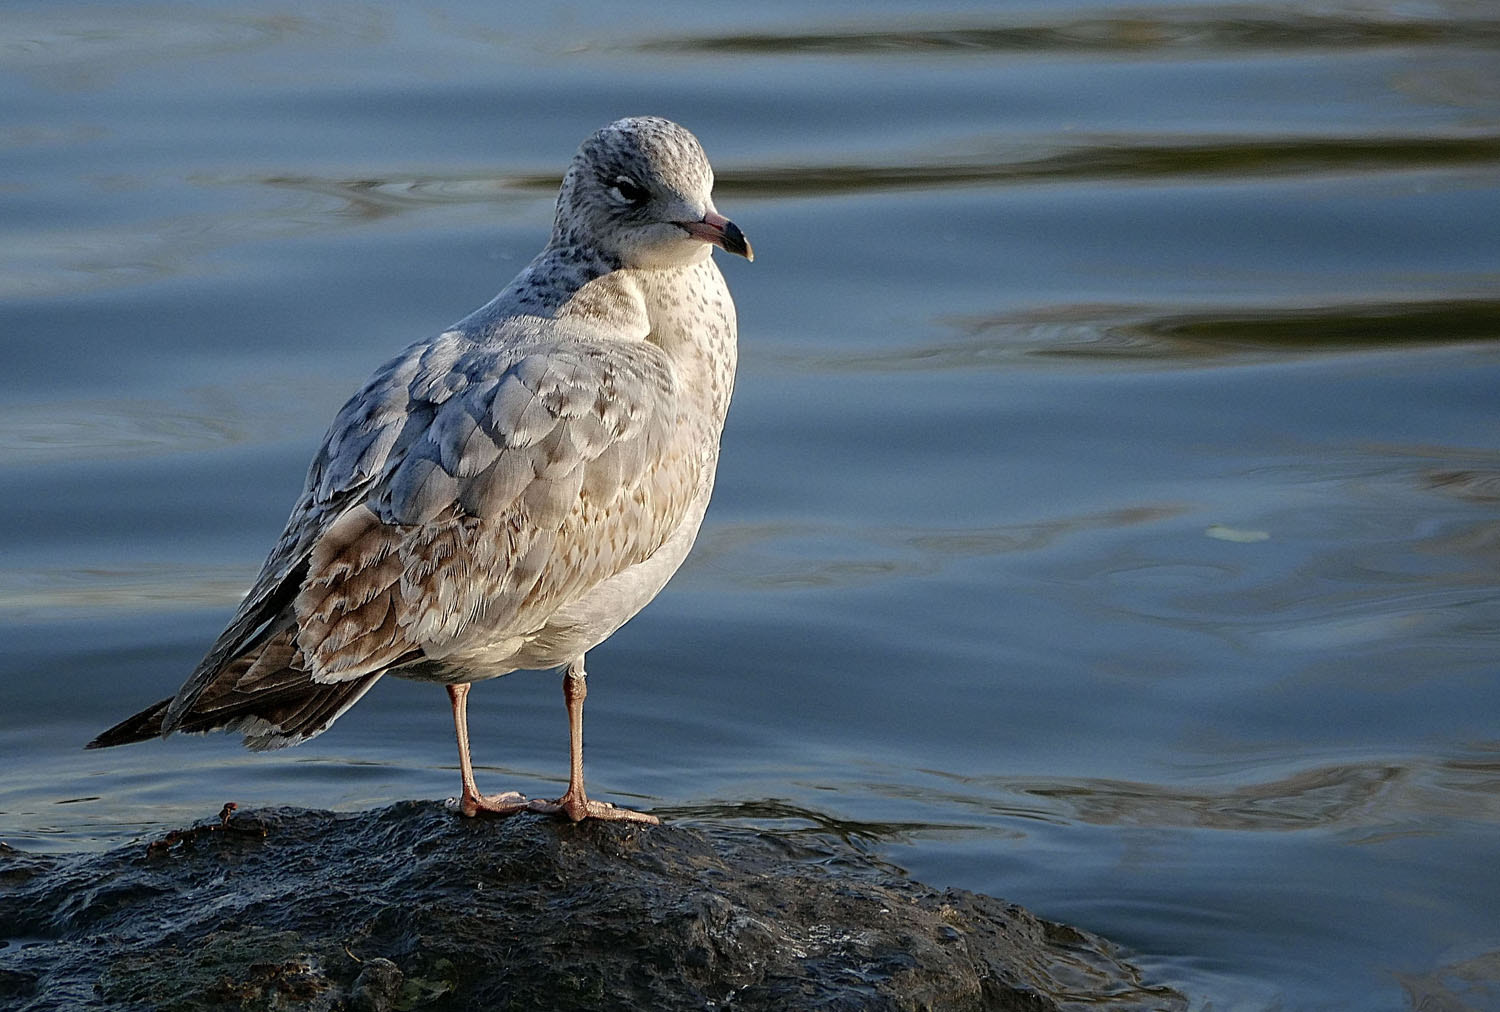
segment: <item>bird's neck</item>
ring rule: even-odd
[[[722,419],[727,409],[736,363],[736,327],[734,306],[720,272],[711,257],[687,266],[656,269],[631,269],[572,246],[550,245],[497,297],[458,326],[477,339],[509,336],[510,324],[527,318],[553,320],[577,325],[576,334],[642,339],[657,344],[677,363],[687,381],[712,402],[714,414]]]
[[[737,359],[737,326],[735,308],[721,273],[710,257],[684,267],[659,270],[620,272],[633,274],[651,325],[649,340],[663,348],[676,364],[687,387],[710,404],[713,415],[722,426],[732,391]]]
[[[485,309],[493,309],[497,317],[532,316],[553,319],[573,313],[572,304],[579,292],[618,269],[619,265],[598,253],[573,246],[552,244],[542,251]]]

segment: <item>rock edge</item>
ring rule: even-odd
[[[221,818],[105,854],[45,857],[0,847],[0,928],[12,942],[0,951],[0,1004],[32,1012],[60,1009],[299,1009],[353,1012],[468,1009],[925,1010],[1184,1009],[1182,995],[1146,983],[1109,942],[987,896],[922,886],[830,834],[780,834],[720,823],[651,827],[519,817],[504,820],[460,819],[433,803],[408,802],[356,815],[289,809],[221,812]]]

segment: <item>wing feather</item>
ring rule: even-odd
[[[439,658],[473,639],[525,638],[541,629],[548,615],[600,582],[649,557],[680,525],[702,475],[701,434],[683,431],[675,371],[662,350],[644,342],[578,340],[501,349],[448,334],[387,364],[340,412],[312,466],[288,526],[234,620],[167,710],[163,730],[203,725],[231,679],[237,705],[250,692],[285,701],[268,724],[242,708],[229,707],[251,744],[279,741],[281,723],[302,726],[337,707],[346,696],[311,693],[308,686],[363,682],[415,657]],[[307,712],[290,713],[294,697]]]

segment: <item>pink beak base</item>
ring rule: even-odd
[[[732,254],[742,256],[748,261],[753,261],[754,255],[751,246],[738,226],[720,214],[710,211],[698,222],[679,223],[680,227],[693,237],[716,246]]]

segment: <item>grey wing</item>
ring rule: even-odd
[[[414,650],[438,658],[473,636],[520,642],[556,610],[599,582],[651,556],[682,522],[707,462],[680,412],[675,372],[662,350],[643,342],[575,342],[531,349],[498,369],[466,369],[469,380],[439,405],[420,439],[414,440],[360,506],[343,514],[316,545],[294,606],[300,646],[316,679],[329,682],[357,678],[378,666],[390,666]]]
[[[522,636],[559,606],[598,582],[650,556],[680,524],[707,462],[684,436],[674,371],[660,348],[637,342],[538,344],[501,353],[447,335],[435,343],[415,347],[382,369],[340,412],[312,466],[286,530],[234,619],[167,709],[162,729],[243,728],[251,745],[286,744],[317,734],[391,666],[442,653],[476,630],[514,630]],[[294,728],[255,709],[274,698],[301,722]]]

